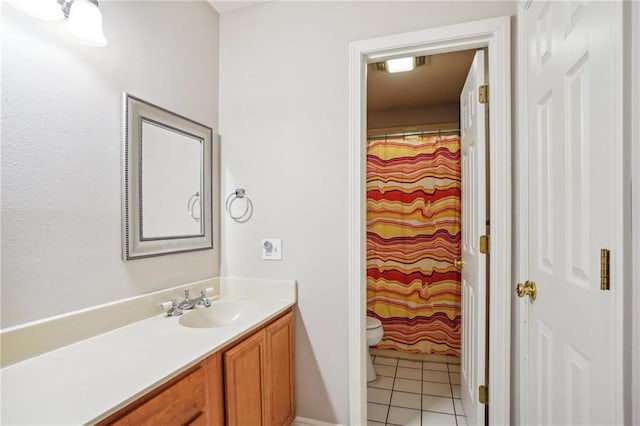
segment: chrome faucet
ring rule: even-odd
[[[204,288],[201,292],[201,296],[191,300],[189,293],[191,292],[189,290],[185,290],[185,299],[177,306],[182,310],[191,310],[196,306],[200,304],[206,307],[210,307],[211,305],[210,299],[208,298],[207,293]]]
[[[183,301],[178,304],[179,308],[184,310],[188,310],[193,309],[196,303],[194,300],[190,299],[189,295],[190,291],[188,290],[184,290],[185,297]]]

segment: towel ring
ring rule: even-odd
[[[245,189],[240,188],[237,189],[227,197],[225,204],[226,210],[229,215],[231,219],[238,223],[244,223],[248,221],[251,217],[253,213],[253,206],[251,201],[245,193]],[[245,199],[245,209],[243,213],[235,217],[231,211],[231,208],[234,202],[239,199]]]
[[[200,222],[200,217],[196,215],[195,211],[194,210],[195,206],[200,200],[200,196],[199,192],[197,192],[191,196],[188,201],[187,205],[187,209],[189,214],[196,222]]]

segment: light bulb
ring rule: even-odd
[[[64,16],[63,10],[56,0],[9,0],[9,3],[17,9],[24,13],[37,18],[50,21],[62,20]]]
[[[386,62],[386,67],[388,72],[391,73],[411,71],[415,68],[415,61],[413,57],[406,57],[404,58],[400,58],[388,60]]]
[[[67,29],[82,43],[88,45],[98,47],[102,47],[107,45],[107,41],[102,30],[102,16],[96,4],[88,0],[74,0],[71,6],[66,24]]]

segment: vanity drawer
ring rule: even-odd
[[[172,382],[167,386],[155,393],[124,415],[115,419],[109,419],[103,424],[116,425],[184,425],[193,423],[195,425],[208,424],[207,418],[206,383],[206,370],[200,365],[190,372]]]

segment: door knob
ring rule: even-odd
[[[526,295],[528,295],[533,303],[535,301],[537,294],[537,288],[535,282],[531,281],[526,281],[524,284],[520,283],[516,285],[516,292],[518,296],[522,298]]]
[[[463,268],[465,262],[463,260],[459,259],[454,259],[453,261],[453,265],[458,268],[461,269]]]

